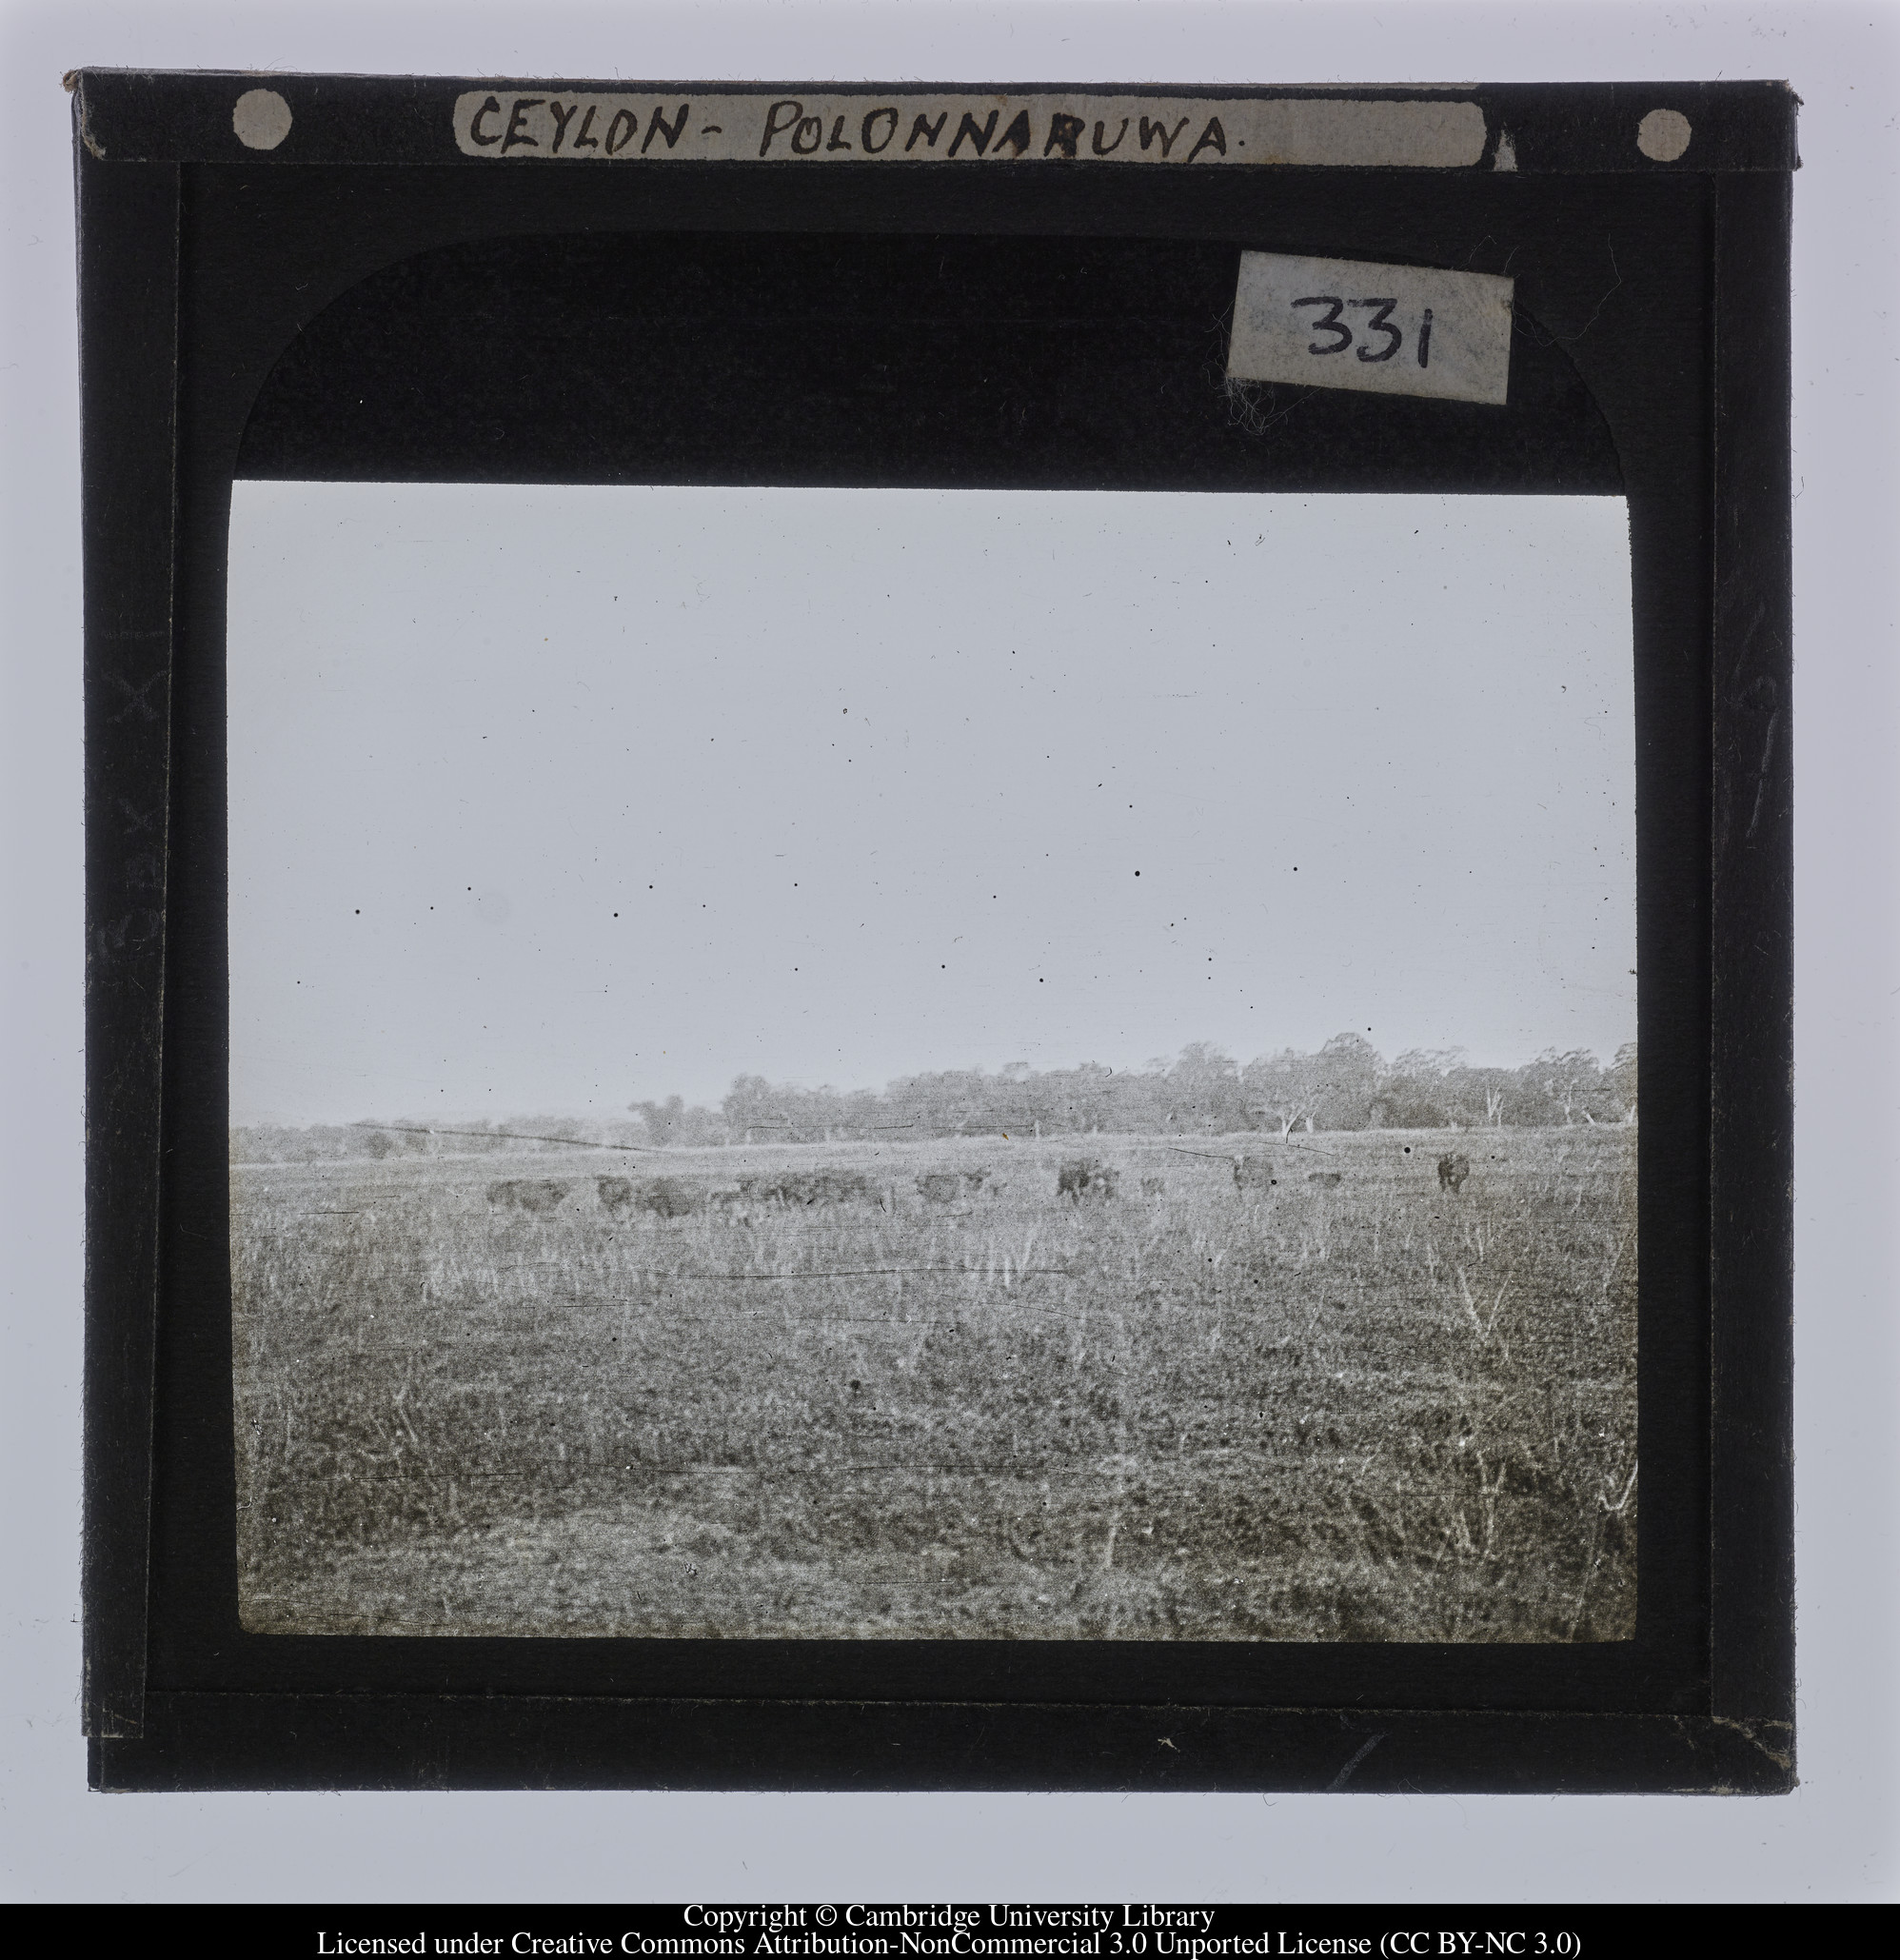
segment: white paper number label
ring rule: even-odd
[[[1492,275],[1250,252],[1242,252],[1227,370],[1233,378],[1500,404],[1507,402],[1514,280]]]

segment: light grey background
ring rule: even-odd
[[[718,7],[268,4],[148,5],[10,5],[0,18],[10,112],[0,129],[0,208],[9,274],[0,287],[8,614],[0,712],[5,1005],[5,1363],[0,1379],[6,1541],[0,1547],[0,1881],[14,1897],[359,1900],[927,1895],[1418,1900],[1891,1898],[1896,1891],[1894,1664],[1896,1002],[1895,531],[1896,387],[1883,334],[1900,298],[1893,206],[1900,30],[1891,6],[1610,7],[1279,6]],[[77,488],[69,140],[58,72],[77,62],[471,72],[1316,80],[1790,76],[1804,96],[1795,269],[1798,705],[1797,1310],[1803,1789],[1787,1800],[700,1795],[88,1797],[77,1709],[82,976]]]
[[[245,483],[234,485],[228,628],[232,1121],[620,1114],[633,1096],[717,1104],[736,1075],[872,1089],[901,1074],[980,1065],[1134,1067],[1203,1039],[1244,1059],[1356,1030],[1387,1054],[1462,1045],[1476,1065],[1516,1067],[1549,1047],[1613,1053],[1635,1036],[1633,728],[1627,507],[1608,498],[1339,497]]]

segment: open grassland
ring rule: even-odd
[[[1573,1128],[1201,1138],[974,1139],[625,1154],[604,1151],[234,1168],[232,1218],[242,1599],[247,1626],[289,1632],[1129,1639],[1598,1640],[1629,1637],[1635,1614],[1635,1132]],[[1062,1167],[1082,1159],[1116,1174],[1064,1196]],[[1454,1192],[1435,1172],[1441,1152],[1465,1152],[1472,1175]]]

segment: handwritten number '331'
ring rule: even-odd
[[[1320,356],[1343,353],[1355,345],[1352,329],[1342,317],[1345,307],[1372,309],[1363,328],[1367,334],[1383,334],[1387,344],[1375,352],[1367,344],[1356,347],[1356,358],[1365,364],[1388,361],[1399,351],[1405,339],[1401,329],[1389,324],[1389,317],[1397,302],[1390,298],[1342,299],[1336,296],[1325,295],[1296,299],[1291,304],[1296,307],[1311,307],[1326,309],[1311,323],[1316,333],[1329,333],[1336,337],[1328,345],[1316,340],[1309,344],[1308,353]],[[1417,351],[1418,365],[1423,368],[1429,362],[1431,310],[1424,312]]]

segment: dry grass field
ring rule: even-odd
[[[708,1636],[1558,1641],[1627,1638],[1635,1615],[1635,1131],[1573,1128],[1195,1138],[1079,1137],[626,1153],[600,1149],[232,1169],[240,1575],[246,1624],[262,1631]],[[1435,1173],[1441,1152],[1465,1152],[1472,1174],[1455,1192]],[[1233,1156],[1266,1161],[1276,1181],[1235,1177]]]

